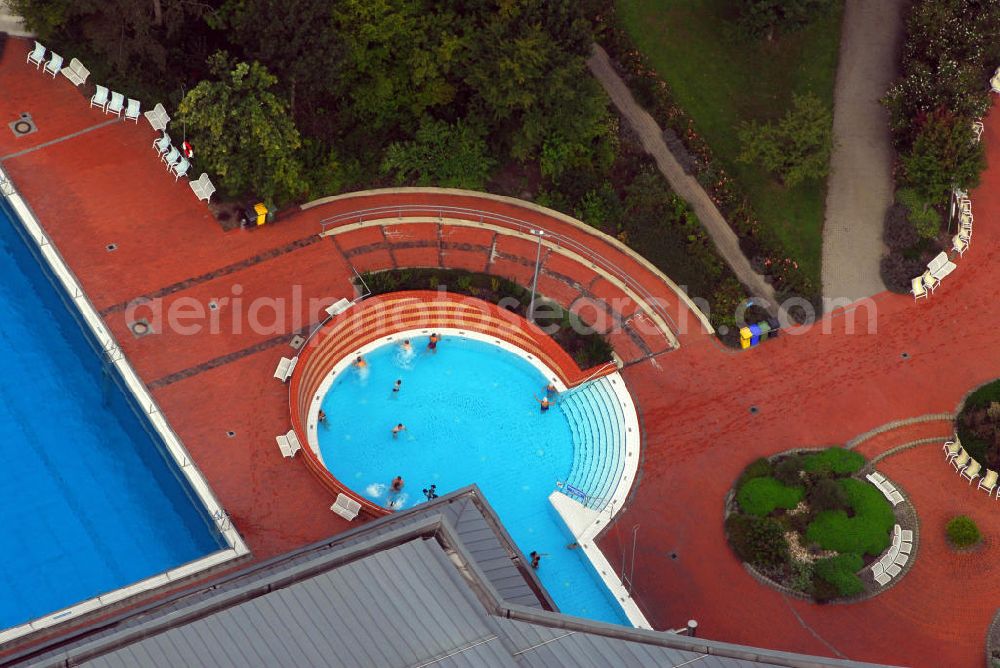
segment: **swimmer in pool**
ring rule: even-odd
[[[359,369],[363,369],[367,366],[367,362],[363,357],[359,355],[354,362],[354,366]]]
[[[392,392],[396,393],[400,392],[402,383],[401,379],[397,379],[393,387]]]
[[[402,490],[404,482],[401,476],[396,476],[393,480],[391,484],[391,491],[398,492]]]
[[[410,353],[412,350],[412,346],[409,340],[408,339],[403,341],[401,347],[404,353]]]
[[[440,340],[440,338],[436,333],[432,333],[429,338],[428,347],[427,345],[428,350],[432,352],[436,352],[437,345]]]
[[[399,433],[405,429],[405,427],[402,423],[398,423],[392,430],[392,437],[397,438]]]
[[[536,395],[535,398],[540,404],[540,410],[545,413],[550,407],[550,402],[547,397],[539,398]]]
[[[320,409],[318,415],[318,419],[319,423],[325,423],[327,418],[326,414],[325,413],[322,409]]]
[[[548,396],[554,396],[558,394],[558,391],[554,384],[550,383],[546,386],[545,391]]]

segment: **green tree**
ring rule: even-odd
[[[412,181],[419,185],[464,188],[478,190],[484,187],[496,163],[489,155],[485,139],[485,129],[477,122],[459,121],[453,124],[429,118],[424,118],[413,140],[393,143],[388,147],[382,165],[382,172],[395,174],[398,183]]]
[[[765,37],[769,40],[773,39],[776,30],[792,30],[809,22],[819,14],[829,9],[833,4],[832,0],[739,0],[738,24],[743,31],[753,37]]]
[[[232,196],[251,193],[269,202],[282,202],[301,194],[306,188],[301,176],[301,165],[296,153],[301,144],[299,133],[287,112],[287,103],[271,90],[277,80],[262,64],[241,62],[232,64],[224,54],[216,53],[209,61],[215,80],[204,80],[188,93],[179,105],[176,122],[186,123],[189,135],[198,149],[198,164],[218,176],[221,188]]]
[[[925,116],[919,126],[912,148],[901,157],[906,183],[917,190],[925,201],[941,201],[953,187],[965,190],[978,186],[980,172],[984,170],[986,165],[983,145],[975,140],[970,120],[941,109]]]
[[[742,124],[739,135],[742,146],[739,160],[748,164],[760,163],[790,187],[808,179],[822,178],[828,173],[830,154],[832,147],[832,113],[817,96],[811,93],[794,95],[792,107],[778,123],[759,124],[755,121]]]

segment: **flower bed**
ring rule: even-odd
[[[859,572],[890,547],[892,529],[896,521],[892,506],[875,487],[853,476],[867,463],[862,455],[836,446],[820,451],[797,451],[755,461],[746,468],[737,483],[726,510],[726,530],[730,545],[738,556],[771,582],[818,602],[859,597],[866,592],[866,582],[859,577]]]
[[[967,398],[963,407],[956,419],[956,430],[965,449],[985,468],[996,470],[1000,467],[1000,380],[996,380],[979,388]]]

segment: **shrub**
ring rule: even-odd
[[[887,209],[884,222],[883,239],[886,245],[893,250],[911,249],[919,240],[913,225],[907,217],[908,207],[898,201]],[[897,192],[897,201],[900,196]]]
[[[803,468],[810,473],[831,473],[841,475],[851,474],[860,470],[865,463],[865,458],[859,453],[839,447],[834,446],[817,453],[806,456]]]
[[[839,591],[835,585],[820,577],[814,570],[813,587],[813,597],[817,602],[822,603],[839,597]]]
[[[757,478],[767,477],[771,476],[772,468],[770,461],[763,457],[755,460],[744,469],[739,478],[736,485],[736,489],[742,488],[746,482],[752,479]]]
[[[899,251],[892,251],[882,259],[880,266],[881,277],[889,290],[902,294],[909,293],[911,289],[911,280],[923,273],[926,268],[920,257],[907,257]]]
[[[825,511],[818,514],[806,531],[807,540],[818,544],[824,549],[847,553],[878,555],[886,549],[890,543],[889,532],[895,522],[892,508],[882,494],[873,487],[854,479],[845,479],[838,482],[846,492],[849,506],[854,512],[854,516],[850,518],[844,510]]]
[[[766,569],[781,566],[787,563],[789,558],[788,544],[784,537],[784,528],[780,523],[772,518],[762,518],[737,515],[732,515],[725,522],[731,545],[739,558],[757,567]]]
[[[942,219],[940,212],[933,205],[934,201],[925,199],[915,188],[900,188],[896,194],[896,201],[907,209],[907,218],[918,237],[926,239],[934,238],[941,229]]]
[[[839,510],[848,507],[847,493],[837,480],[829,479],[821,479],[811,486],[807,493],[807,501],[812,511],[817,513],[825,511]]]
[[[804,491],[802,487],[789,487],[770,477],[749,479],[738,491],[736,498],[741,509],[748,514],[763,517],[771,513],[777,508],[791,509],[795,507],[802,498]]]
[[[965,548],[973,546],[979,543],[981,539],[980,531],[974,521],[970,517],[963,515],[955,517],[948,522],[946,526],[946,532],[947,538],[951,545],[957,548]]]
[[[800,474],[803,469],[803,458],[798,455],[789,455],[778,462],[774,467],[774,477],[785,485],[792,486],[798,486],[802,484],[802,480]]]
[[[790,566],[791,572],[788,579],[788,586],[793,590],[812,595],[811,594],[813,590],[814,570],[814,564],[807,562],[792,560]]]
[[[817,561],[814,565],[814,571],[816,576],[834,586],[840,596],[851,596],[861,593],[864,589],[863,583],[855,573],[863,567],[863,561],[860,555],[851,553],[845,553]]]
[[[779,122],[761,124],[754,121],[742,123],[739,132],[739,139],[742,148],[738,160],[743,163],[758,164],[775,174],[789,188],[805,180],[824,178],[829,171],[829,160],[832,147],[832,113],[817,96],[811,93],[801,95],[793,94],[792,107]]]

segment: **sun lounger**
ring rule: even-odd
[[[199,199],[200,200],[204,200],[208,203],[216,189],[215,187],[206,173],[202,173],[197,180],[190,181],[189,185]]]
[[[294,370],[298,357],[290,358],[292,359],[282,357],[278,365],[273,377],[285,383],[288,380]]]
[[[964,256],[964,252],[968,250],[970,239],[964,238],[959,234],[956,234],[953,238],[953,251],[959,253],[960,257]]]
[[[901,535],[901,541],[906,542],[912,543],[913,539],[913,530],[902,530]]]
[[[190,161],[186,158],[182,157],[180,161],[175,165],[171,169],[175,175],[175,183],[179,178],[181,176],[185,176],[190,168]]]
[[[956,441],[946,441],[943,446],[944,451],[946,456],[946,460],[950,460],[959,455],[962,448],[961,442],[956,437]]]
[[[356,500],[341,493],[339,493],[334,504],[330,508],[333,512],[350,521],[356,518],[361,508],[361,504]]]
[[[988,494],[992,494],[997,485],[998,473],[995,471],[987,469],[986,475],[981,478],[977,486],[977,489],[982,489],[986,490]]]
[[[292,450],[293,455],[301,449],[301,445],[294,430],[294,429],[288,431],[286,435],[288,440],[289,445]]]
[[[890,493],[888,497],[890,501],[894,507],[903,502],[904,498],[898,490],[894,490],[894,491]]]
[[[287,435],[283,434],[283,435],[276,436],[276,441],[283,457],[288,458],[293,457],[295,453],[292,450]]]
[[[177,147],[171,146],[169,151],[160,158],[167,166],[169,170],[171,168],[180,161],[182,157]]]
[[[63,57],[55,53],[52,53],[51,58],[45,65],[44,72],[51,74],[53,78],[62,70],[63,62]]]
[[[911,292],[913,295],[915,300],[922,297],[925,298],[928,296],[928,292],[923,283],[922,277],[918,277],[911,280]]]
[[[35,64],[37,69],[39,68],[44,60],[47,50],[43,45],[36,41],[34,43],[34,49],[28,54],[26,62]]]
[[[130,98],[129,97],[125,114],[125,119],[132,119],[137,124],[140,111],[140,101]]]
[[[984,124],[980,121],[974,121],[972,124],[972,128],[976,142],[980,142],[984,129]]]
[[[328,315],[332,317],[344,311],[351,306],[352,302],[346,298],[342,298],[325,309]]]
[[[62,70],[62,74],[76,86],[84,84],[89,77],[90,72],[78,59],[74,58],[70,62],[69,66]]]
[[[991,91],[994,92],[1000,93],[1000,68],[998,68],[994,74],[990,81]]]
[[[90,98],[90,107],[98,107],[103,111],[105,111],[108,104],[109,89],[100,85],[96,85],[96,93]]]
[[[963,448],[959,454],[954,458],[951,461],[957,472],[962,470],[969,464],[971,457],[967,451]]]
[[[124,102],[124,97],[121,93],[111,92],[111,98],[106,109],[106,113],[114,113],[120,117],[123,110]]]
[[[904,566],[908,562],[909,556],[908,554],[900,552],[894,559],[894,563],[900,566]]]
[[[942,280],[953,272],[957,267],[955,263],[948,261],[935,272],[932,274],[938,281]]]
[[[874,471],[865,477],[874,484],[878,485],[886,479],[879,473]]]
[[[152,110],[145,112],[144,115],[147,119],[154,130],[159,131],[165,131],[170,119],[165,109],[161,103],[157,103]]]
[[[940,283],[940,281],[931,274],[930,271],[926,271],[921,277],[925,288],[929,289],[932,292],[937,288]]]
[[[161,157],[168,152],[171,146],[171,138],[165,132],[163,136],[153,141],[153,147],[157,150],[158,156]]]
[[[932,275],[948,262],[948,254],[945,252],[941,252],[927,264],[928,271],[930,271]]]
[[[889,576],[894,577],[898,575],[902,571],[901,567],[897,563],[893,563],[886,567],[886,572]]]
[[[910,554],[912,548],[912,542],[901,542],[899,548],[900,553]]]
[[[971,459],[967,467],[960,471],[960,475],[964,478],[968,478],[970,487],[972,481],[976,478],[980,476],[981,465],[978,461]]]

